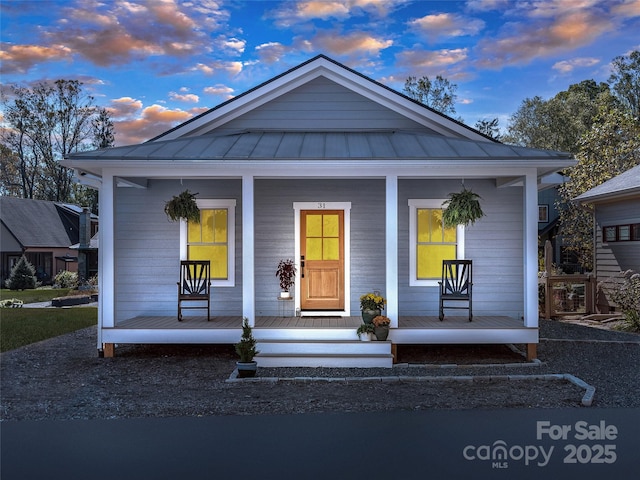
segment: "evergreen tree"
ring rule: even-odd
[[[36,286],[36,282],[35,269],[32,264],[28,262],[25,256],[23,255],[13,268],[10,274],[9,279],[5,282],[7,287],[11,290],[17,290],[34,289]]]

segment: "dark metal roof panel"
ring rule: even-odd
[[[0,209],[2,221],[20,243],[25,247],[67,247],[77,240],[77,231],[69,225],[66,225],[61,217],[55,202],[11,197],[0,197]]]
[[[204,136],[148,143],[132,147],[120,147],[71,155],[69,159],[106,160],[166,160],[229,159],[302,159],[306,158],[347,159],[364,159],[383,158],[391,160],[403,158],[410,159],[431,159],[464,160],[538,158],[572,159],[572,155],[568,153],[511,146],[497,143],[450,138],[438,135],[415,132],[374,131],[362,132],[343,132],[265,131],[216,136]]]

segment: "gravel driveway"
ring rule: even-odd
[[[561,322],[540,320],[539,363],[532,364],[506,346],[463,346],[399,347],[399,364],[391,369],[264,368],[259,370],[260,381],[229,381],[235,368],[236,357],[232,346],[162,345],[119,346],[116,358],[98,358],[96,352],[96,331],[94,327],[0,354],[0,420],[78,419],[226,415],[240,415],[442,409],[501,408],[584,408],[585,388],[550,374],[569,374],[596,388],[591,408],[640,407],[640,335],[604,330]]]

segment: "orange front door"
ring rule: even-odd
[[[302,210],[300,219],[301,243],[300,248],[301,256],[300,260],[301,278],[301,310],[344,310],[344,210]]]

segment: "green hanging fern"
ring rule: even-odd
[[[178,221],[181,217],[191,222],[198,223],[200,222],[200,212],[195,199],[196,194],[192,194],[189,190],[186,190],[177,196],[174,196],[170,201],[166,202],[164,210],[169,219],[173,221]]]
[[[463,187],[462,191],[458,193],[449,193],[449,199],[443,203],[444,210],[443,215],[443,222],[446,228],[450,228],[459,225],[463,225],[467,226],[484,216],[479,200],[481,197],[477,194]]]

